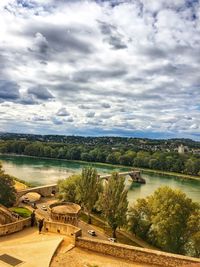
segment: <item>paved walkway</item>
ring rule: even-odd
[[[48,267],[53,256],[56,250],[62,241],[64,237],[58,235],[50,234],[38,234],[37,228],[29,228],[14,234],[4,237],[0,237],[0,255],[7,254],[20,260],[24,262],[19,265],[25,267],[37,267],[41,266],[44,267]],[[7,264],[0,260],[0,266],[4,267],[12,266]]]

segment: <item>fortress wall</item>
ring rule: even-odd
[[[16,217],[12,215],[14,214],[6,207],[0,204],[0,225],[3,224],[8,224],[16,221]]]
[[[4,236],[9,234],[17,232],[24,229],[25,228],[29,226],[30,226],[31,220],[30,222],[30,218],[25,218],[27,219],[24,219],[11,223],[3,225],[0,225],[0,236]]]
[[[94,240],[87,238],[78,237],[75,243],[77,247],[88,249],[97,252],[112,256],[121,258],[135,262],[153,265],[158,265],[163,267],[167,267],[184,266],[182,265],[189,266],[193,263],[200,263],[200,259],[189,257],[168,253],[148,249],[140,248],[132,246],[116,243],[112,243],[107,241]]]
[[[81,236],[81,229],[72,225],[63,223],[53,222],[49,221],[45,221],[44,224],[43,231],[57,233],[69,236],[76,238],[76,237]]]

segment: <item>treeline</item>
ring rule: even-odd
[[[155,170],[168,171],[193,175],[200,175],[200,157],[189,153],[185,154],[179,154],[176,152],[166,152],[160,151],[152,152],[140,150],[141,151],[136,151],[131,147],[126,146],[122,146],[119,148],[114,148],[109,145],[93,146],[95,145],[66,145],[62,143],[50,143],[35,141],[37,142],[21,141],[0,141],[0,153],[13,153],[21,155],[62,159],[71,160],[80,160],[90,162],[97,162],[115,164],[144,168],[154,169]]]

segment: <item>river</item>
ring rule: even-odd
[[[82,167],[92,164],[79,162],[50,159],[33,158],[16,156],[10,156],[0,155],[0,161],[2,162],[4,170],[9,174],[14,176],[18,178],[35,184],[36,185],[42,185],[54,183],[59,179],[63,179],[68,177],[72,174],[81,172]],[[194,180],[188,180],[186,179],[148,174],[142,174],[142,177],[146,179],[146,184],[141,184],[131,183],[129,178],[126,179],[127,188],[129,186],[128,197],[129,203],[133,202],[138,198],[142,198],[147,196],[153,193],[155,189],[161,186],[167,185],[171,187],[180,189],[187,194],[187,196],[195,201],[200,203],[200,181]],[[114,165],[93,164],[91,165],[97,169],[98,173],[103,174],[110,173],[113,171],[125,171],[129,169],[127,168],[114,166]]]

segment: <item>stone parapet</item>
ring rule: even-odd
[[[117,243],[113,243],[105,241],[98,240],[94,240],[87,238],[77,237],[75,245],[78,247],[88,249],[97,252],[112,256],[121,258],[135,262],[152,265],[156,265],[164,267],[169,267],[188,266],[188,267],[192,264],[200,264],[200,259],[174,254],[162,252],[155,250],[146,249]]]
[[[48,232],[57,233],[68,236],[73,237],[74,239],[80,236],[81,236],[82,232],[81,229],[73,225],[63,223],[47,221],[44,221],[44,225],[43,230],[44,232]]]
[[[26,219],[19,220],[15,222],[3,225],[0,225],[0,236],[3,236],[13,233],[20,231],[29,226],[30,226],[31,222],[30,218],[26,218]]]

